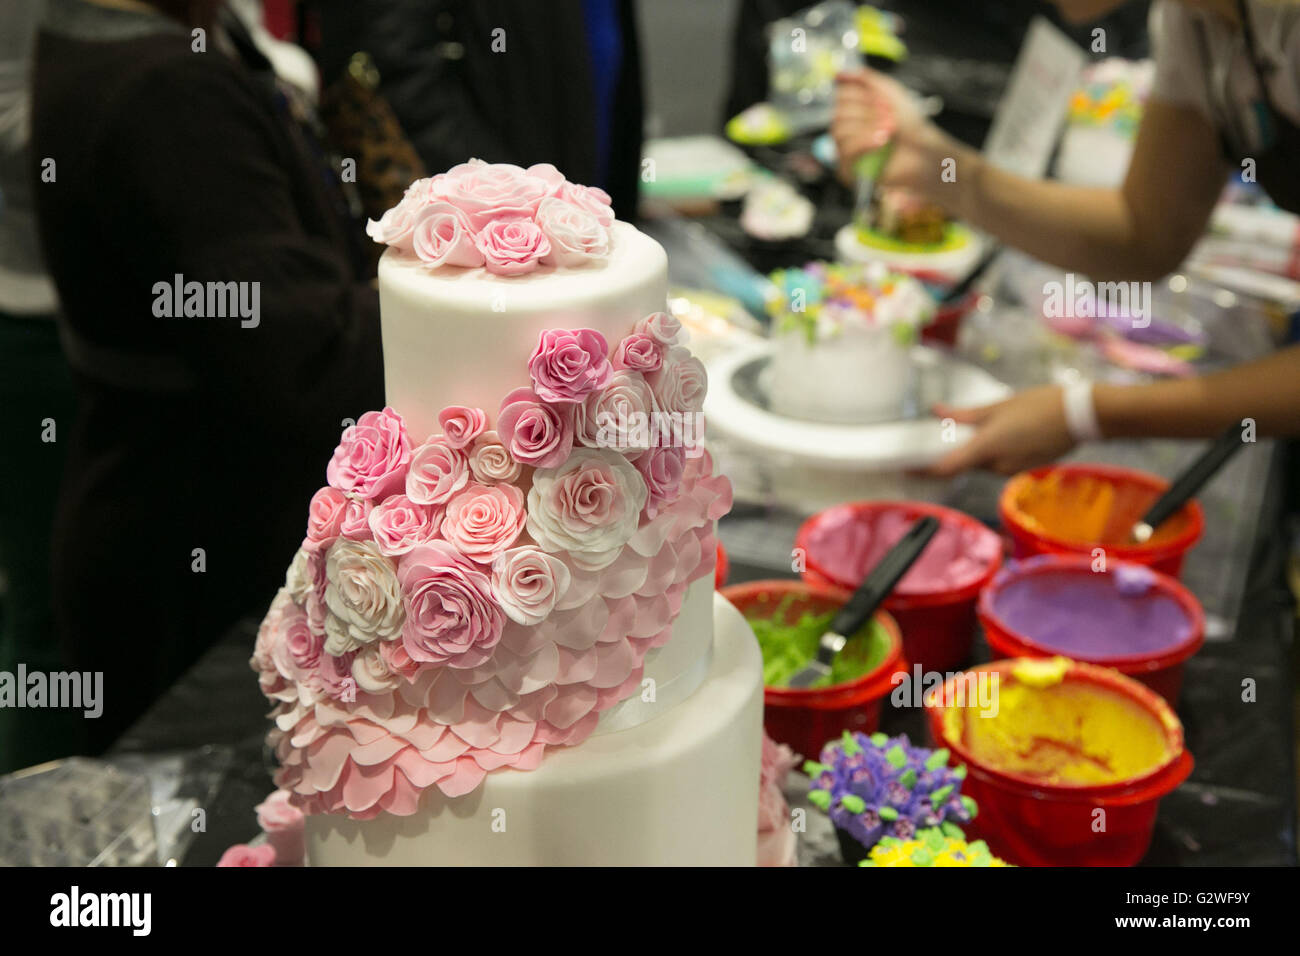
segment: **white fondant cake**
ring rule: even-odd
[[[756,859],[758,751],[752,744],[759,736],[762,718],[761,659],[748,624],[722,596],[712,594],[713,655],[703,685],[686,700],[648,723],[615,733],[594,736],[584,744],[550,755],[536,771],[493,773],[476,793],[450,800],[435,792],[427,795],[425,812],[409,817],[386,816],[363,823],[332,814],[307,818],[308,854],[312,865],[752,865]]]
[[[308,857],[312,864],[752,864],[755,858],[762,696],[758,650],[739,615],[713,594],[714,522],[730,505],[730,489],[697,439],[706,377],[668,314],[666,258],[659,244],[611,216],[604,193],[567,183],[555,170],[470,163],[417,184],[370,232],[389,245],[378,270],[389,409],[368,414],[345,432],[310,511],[307,537],[262,627],[252,664],[274,709],[277,782],[308,815]]]
[[[523,276],[495,276],[483,270],[445,266],[429,271],[419,259],[390,249],[380,261],[379,276],[387,403],[403,414],[412,433],[419,436],[438,430],[437,412],[449,402],[494,410],[502,397],[519,385],[519,370],[525,368],[542,329],[588,327],[601,332],[612,344],[627,334],[640,318],[666,309],[667,258],[660,244],[627,223],[613,223],[609,260],[602,265],[534,272]]]

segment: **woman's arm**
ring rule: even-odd
[[[1253,419],[1258,436],[1300,437],[1300,346],[1292,346],[1258,360],[1200,377],[1138,385],[1094,385],[1093,404],[1102,435],[1107,438],[1136,437],[1202,438],[1215,436],[1231,424]],[[943,457],[930,472],[945,477],[976,467],[1008,474],[1053,460],[1069,451],[1076,444],[1066,425],[1062,389],[1053,385],[1026,390],[998,404],[970,409],[936,407],[936,415],[976,426],[974,438]]]
[[[1153,101],[1147,103],[1126,180],[1121,189],[1089,188],[1021,177],[993,167],[980,154],[943,133],[920,114],[910,93],[889,78],[864,70],[840,77],[832,132],[842,157],[841,172],[851,174],[851,161],[872,145],[871,135],[883,113],[879,104],[887,102],[896,118],[893,154],[879,182],[910,188],[1009,245],[1031,251],[1038,259],[1100,279],[1151,280],[1166,274],[1179,264],[1201,234],[1223,185],[1225,173],[1213,128],[1195,109]],[[955,160],[955,182],[944,182],[941,174],[946,160]]]

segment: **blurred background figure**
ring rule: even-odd
[[[376,291],[362,278],[364,241],[339,184],[339,172],[316,139],[309,101],[280,80],[246,28],[215,0],[48,0],[36,47],[32,87],[32,182],[44,254],[63,307],[59,322],[80,401],[76,421],[60,433],[69,455],[54,534],[54,604],[70,667],[104,673],[104,716],[85,722],[88,750],[101,751],[207,647],[243,617],[263,613],[304,533],[301,507],[324,482],[324,467],[344,425],[383,401]],[[213,289],[235,290],[251,313],[213,312]],[[175,284],[201,283],[198,309],[176,311]],[[46,159],[56,175],[40,179]]]
[[[58,299],[39,252],[28,146],[30,109],[29,80],[31,45],[43,7],[43,0],[5,0],[3,26],[0,30],[0,410],[0,445],[9,457],[4,495],[0,495],[0,672],[14,673],[19,663],[38,671],[60,670],[63,662],[54,633],[50,583],[50,542],[56,499],[73,420],[73,380],[59,346],[56,318]],[[0,771],[35,763],[47,755],[78,750],[82,720],[64,710],[0,708]]]
[[[522,165],[551,162],[574,181],[606,189],[619,219],[635,219],[643,118],[640,54],[634,4],[629,0],[400,0],[319,0],[304,5],[305,35],[319,37],[318,60],[327,84],[341,75],[357,51],[367,52],[377,71],[379,92],[389,104],[430,174],[473,158]]]

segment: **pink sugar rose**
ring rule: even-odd
[[[685,348],[675,347],[669,350],[660,369],[647,375],[647,379],[662,410],[683,415],[701,412],[707,390],[707,374],[702,363]]]
[[[314,494],[309,506],[308,522],[304,547],[313,547],[319,549],[327,549],[340,534],[340,528],[348,501],[345,495],[337,489],[328,486],[319,490]]]
[[[647,316],[638,321],[634,328],[634,332],[647,335],[653,339],[662,346],[669,347],[676,345],[682,333],[681,323],[669,313],[659,312]]]
[[[503,552],[494,560],[492,568],[492,587],[499,603],[509,618],[519,624],[527,626],[539,624],[548,617],[571,583],[571,572],[563,561],[534,547],[524,546]]]
[[[400,677],[408,682],[414,682],[420,670],[419,662],[413,661],[407,652],[402,640],[386,642],[379,645],[379,653],[389,672]]]
[[[270,644],[271,658],[277,672],[291,683],[312,686],[324,655],[324,635],[313,630],[304,611],[295,604],[288,604],[283,609],[278,621],[273,623]]]
[[[484,265],[484,256],[475,243],[474,231],[466,215],[450,203],[439,201],[426,205],[419,211],[413,226],[411,242],[414,253],[427,267],[434,268],[442,266],[475,267]]]
[[[402,638],[404,648],[412,661],[461,669],[476,667],[490,659],[504,627],[504,615],[492,596],[490,580],[484,572],[445,542],[435,541],[416,548],[403,557],[399,563],[398,576],[405,597],[406,615]]]
[[[611,198],[603,189],[566,182],[557,193],[558,198],[576,206],[594,216],[601,225],[607,228],[612,227],[615,219],[611,206],[612,202]]]
[[[531,389],[521,388],[513,391],[504,399],[498,416],[497,430],[510,456],[518,463],[540,467],[551,467],[564,463],[573,447],[573,424],[571,407],[554,405],[543,402]]]
[[[587,397],[575,410],[574,423],[575,440],[588,447],[612,448],[630,459],[640,456],[651,445],[650,425],[657,407],[652,391],[641,372],[619,369],[613,373],[605,387]]]
[[[647,334],[634,332],[621,341],[612,360],[613,369],[627,369],[645,373],[655,371],[661,367],[663,354],[663,346]]]
[[[414,227],[424,206],[424,200],[418,193],[408,189],[402,200],[385,212],[378,221],[368,220],[366,228],[367,235],[373,240],[407,252],[411,251]]]
[[[527,529],[534,541],[544,550],[551,553],[567,552],[573,563],[584,570],[599,571],[613,563],[637,529],[647,495],[645,482],[637,470],[622,456],[611,450],[578,448],[559,469],[544,468],[536,470],[528,497]]]
[[[353,660],[356,655],[354,650],[340,656],[323,654],[316,674],[322,692],[332,699],[345,703],[353,703],[356,699],[357,684],[351,673]]]
[[[682,448],[673,446],[651,448],[636,460],[635,465],[645,482],[648,494],[645,510],[646,518],[654,519],[664,507],[676,501],[680,494],[685,467],[685,454]]]
[[[523,529],[525,523],[524,500],[523,493],[514,485],[504,484],[487,486],[471,483],[451,499],[446,508],[446,515],[441,526],[442,537],[467,557],[482,564],[490,563],[511,545]]]
[[[390,557],[404,554],[414,547],[435,537],[442,518],[442,509],[435,505],[424,505],[411,501],[407,495],[399,494],[387,498],[371,510],[368,521],[374,542],[382,554]]]
[[[541,199],[552,191],[552,184],[545,175],[535,175],[515,165],[502,163],[489,164],[475,159],[451,169],[437,181],[434,192],[466,214],[474,231],[481,232],[495,219],[531,219]]]
[[[608,227],[600,223],[595,216],[580,207],[562,200],[548,197],[542,200],[538,208],[535,221],[546,236],[550,247],[550,252],[543,260],[543,264],[565,267],[573,267],[606,261],[610,253],[610,235]]]
[[[521,467],[511,456],[500,439],[497,430],[488,430],[477,436],[474,440],[468,454],[470,470],[475,480],[482,484],[513,483],[521,473]]]
[[[371,501],[362,499],[349,499],[344,506],[339,528],[340,536],[349,540],[360,541],[370,540],[372,536],[369,523],[369,518],[374,506]]]
[[[368,499],[379,500],[401,490],[411,452],[411,445],[401,416],[388,407],[381,411],[364,413],[356,424],[347,428],[327,467],[327,482],[339,490],[356,494]]]
[[[607,384],[613,371],[608,358],[608,346],[604,337],[597,331],[590,329],[547,329],[540,333],[538,343],[528,363],[536,394],[545,401],[559,403],[580,402],[588,395]]]
[[[418,208],[437,201],[443,198],[440,191],[440,184],[445,178],[445,174],[440,174],[415,180],[405,189],[403,198],[407,199],[416,204]]]
[[[270,867],[276,865],[276,849],[268,843],[254,847],[243,844],[237,844],[227,849],[217,863],[217,867]]]
[[[547,196],[556,196],[567,182],[564,176],[554,165],[546,163],[530,165],[525,171],[529,176],[542,180],[547,186]]]
[[[425,505],[441,505],[446,503],[454,493],[462,489],[468,480],[468,465],[465,454],[454,446],[445,436],[434,436],[416,449],[411,457],[410,468],[406,478],[406,495],[412,502]]]
[[[484,432],[487,422],[485,413],[480,409],[454,405],[445,407],[437,416],[443,431],[445,441],[455,449],[462,450],[471,445],[478,436]]]
[[[286,790],[276,790],[255,808],[258,824],[267,836],[267,843],[275,852],[275,866],[302,866],[305,859],[305,816],[302,810],[292,804],[292,795]]]
[[[494,219],[483,227],[476,235],[475,242],[477,248],[484,258],[485,269],[496,275],[515,276],[534,271],[551,250],[549,240],[538,225],[530,219]]]

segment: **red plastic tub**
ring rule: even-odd
[[[1187,554],[1204,532],[1204,514],[1198,502],[1190,501],[1167,521],[1155,538],[1143,545],[1125,543],[1124,536],[1169,486],[1169,482],[1158,476],[1137,470],[1098,464],[1066,464],[1047,466],[1020,473],[1007,482],[999,499],[999,516],[1013,542],[1015,557],[1020,558],[1042,553],[1091,554],[1098,546],[1104,549],[1108,558],[1138,562],[1177,578]],[[1111,518],[1100,540],[1082,541],[1042,527],[1022,510],[1020,503],[1032,484],[1042,480],[1053,472],[1059,473],[1063,487],[1099,479],[1114,488],[1114,505]]]
[[[975,306],[979,298],[979,292],[971,290],[955,302],[939,306],[932,322],[921,328],[921,340],[929,344],[937,343],[948,346],[954,346],[963,319]],[[921,282],[934,294],[941,295],[953,284],[953,277],[929,270],[919,269],[903,269]]]
[[[906,674],[898,625],[888,613],[879,610],[874,618],[887,634],[890,646],[880,664],[870,672],[851,682],[820,689],[764,688],[764,725],[769,736],[803,755],[816,756],[827,741],[840,735],[846,730],[873,733],[878,729],[882,701],[895,686],[894,674]],[[818,615],[841,607],[851,596],[850,592],[828,585],[789,580],[752,581],[726,588],[721,592],[746,618],[769,617],[787,595],[796,595],[785,615],[786,622],[797,620],[806,610]]]
[[[906,575],[883,606],[896,620],[902,634],[904,653],[910,664],[919,664],[924,670],[943,672],[958,668],[969,659],[974,633],[976,600],[980,591],[990,582],[1001,564],[1001,544],[996,533],[960,511],[926,503],[903,501],[868,501],[839,505],[816,514],[802,524],[796,536],[796,547],[805,559],[804,579],[853,591],[861,582],[860,576],[855,581],[846,568],[835,566],[833,548],[835,531],[858,521],[871,525],[884,512],[899,512],[910,522],[929,514],[950,528],[963,529],[966,534],[986,535],[991,556],[986,570],[957,588],[925,591],[910,585]]]
[[[1151,587],[1176,602],[1185,613],[1189,624],[1189,632],[1185,638],[1152,653],[1116,654],[1101,653],[1085,655],[1035,640],[1035,635],[1012,629],[1000,618],[995,610],[999,593],[1012,583],[1034,575],[1055,577],[1067,581],[1072,576],[1095,575],[1090,557],[1046,555],[1011,564],[1003,569],[981,595],[978,604],[978,615],[994,657],[1050,657],[1062,654],[1084,662],[1113,668],[1147,686],[1176,707],[1182,684],[1185,662],[1199,650],[1205,640],[1205,617],[1200,603],[1190,591],[1173,578],[1152,569],[1154,576]],[[1132,564],[1118,562],[1109,564],[1106,574],[1112,574]]]
[[[957,761],[968,765],[963,791],[978,803],[979,812],[966,828],[969,838],[983,838],[997,856],[1021,866],[1130,866],[1139,862],[1149,847],[1160,799],[1180,785],[1191,772],[1194,762],[1184,743],[1182,726],[1167,703],[1149,689],[1114,670],[1070,660],[1064,679],[1091,683],[1122,694],[1155,716],[1165,731],[1170,758],[1143,775],[1109,784],[1063,785],[997,769],[974,759],[961,740],[953,740],[944,732],[944,697],[954,693],[959,674],[926,696],[925,708],[930,734],[939,746],[948,747]],[[1003,660],[980,666],[977,670],[997,673],[1007,681],[1020,660]]]

